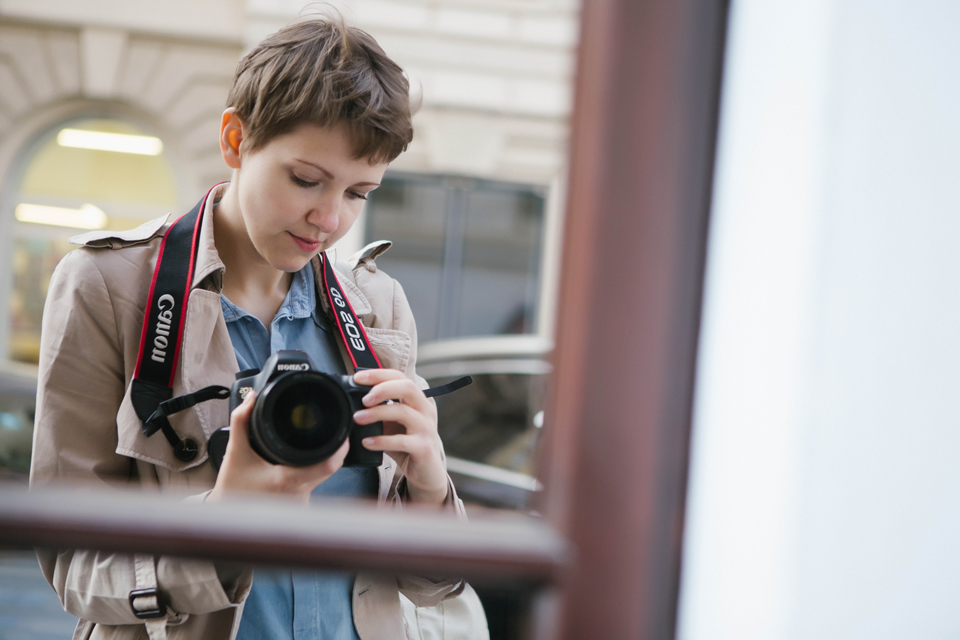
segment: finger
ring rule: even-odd
[[[402,424],[406,429],[408,433],[432,432],[436,430],[430,428],[435,422],[409,405],[395,403],[393,404],[384,404],[358,411],[352,417],[357,424],[370,424],[380,421],[392,421]]]
[[[422,438],[407,434],[399,434],[395,435],[373,436],[362,439],[362,445],[366,448],[372,451],[403,452],[411,455],[415,457],[419,454],[422,454],[426,448]]]
[[[354,381],[358,384],[368,386],[372,386],[390,380],[394,380],[407,379],[403,373],[395,369],[368,369],[354,373]]]
[[[430,404],[423,392],[413,381],[405,378],[401,380],[391,380],[379,383],[372,388],[363,398],[363,404],[368,407],[376,406],[389,400],[399,400],[424,412]]]
[[[239,432],[243,432],[244,437],[248,434],[248,427],[250,418],[254,405],[256,394],[255,392],[250,392],[240,405],[231,412],[230,420],[231,434]]]
[[[255,400],[255,393],[250,393],[238,407],[231,412],[230,421],[230,433],[224,458],[231,458],[237,455],[248,457],[255,455],[249,443],[249,422]]]

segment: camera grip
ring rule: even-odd
[[[366,425],[359,425],[354,423],[351,428],[349,437],[350,447],[343,464],[344,467],[378,467],[382,464],[383,456],[382,452],[368,450],[362,444],[363,438],[383,435],[383,422],[376,422]]]
[[[214,432],[208,440],[207,448],[209,459],[215,470],[218,472],[221,466],[226,451],[227,445],[229,439],[230,427],[222,427]]]

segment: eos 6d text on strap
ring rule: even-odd
[[[180,218],[169,228],[162,241],[148,300],[141,337],[138,360],[131,391],[133,406],[142,423],[142,432],[148,437],[160,430],[174,448],[175,456],[182,461],[191,461],[197,456],[198,444],[190,439],[182,440],[171,426],[167,416],[206,400],[227,397],[230,391],[224,387],[213,386],[176,398],[172,398],[172,386],[180,351],[187,304],[192,283],[204,208],[213,190],[212,188],[191,211]]]
[[[329,300],[338,329],[356,371],[383,367],[370,344],[364,328],[345,295],[332,265],[325,252],[320,255],[323,266],[323,284]],[[449,383],[424,390],[426,397],[433,397],[452,392],[471,384],[474,379],[470,376],[465,376]]]
[[[323,282],[340,335],[356,370],[383,368],[378,357],[371,347],[364,328],[349,302],[345,296],[330,260],[325,252],[320,255],[323,267]]]

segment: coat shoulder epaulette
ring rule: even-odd
[[[169,214],[149,221],[133,229],[124,231],[96,230],[74,236],[68,240],[72,244],[97,248],[109,248],[114,249],[134,245],[146,243],[163,234],[163,231],[169,217]]]
[[[347,261],[351,270],[355,270],[359,265],[364,265],[371,270],[375,270],[375,266],[374,261],[392,246],[392,242],[388,240],[378,240],[368,244],[359,251],[351,256]]]

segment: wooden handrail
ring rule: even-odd
[[[192,502],[145,492],[56,488],[33,490],[0,488],[0,546],[13,547],[85,548],[121,552],[140,552],[289,566],[460,576],[485,582],[522,583],[533,586],[556,582],[570,561],[570,547],[548,524],[534,517],[511,513],[485,513],[468,521],[433,509],[379,509],[369,504],[334,501],[308,506],[283,501],[250,499],[212,503]]]

